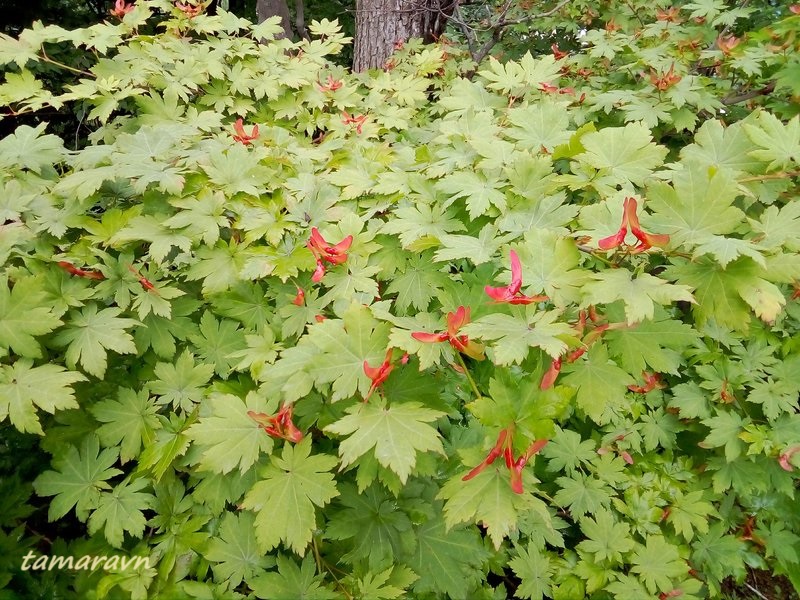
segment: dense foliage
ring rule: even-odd
[[[0,141],[0,375],[2,583],[28,597],[127,598],[469,598],[638,599],[719,597],[722,581],[756,567],[788,575],[799,588],[800,512],[796,491],[800,460],[800,201],[797,16],[789,16],[745,38],[721,32],[747,16],[711,0],[672,7],[648,5],[575,35],[579,46],[476,67],[458,46],[406,44],[383,72],[352,75],[329,61],[348,42],[331,21],[314,22],[311,41],[261,43],[277,30],[271,21],[256,27],[226,11],[212,17],[191,6],[155,0],[119,6],[107,23],[76,31],[41,25],[0,42],[2,124],[14,130]],[[24,554],[149,556],[151,568],[74,571],[20,570]],[[48,133],[48,115],[67,110],[81,115],[83,132]]]

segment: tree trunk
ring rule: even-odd
[[[457,3],[452,0],[356,0],[356,29],[353,70],[358,72],[373,68],[382,68],[395,48],[395,44],[404,42],[413,37],[418,37],[427,42],[434,41],[444,30],[448,17]]]
[[[281,19],[281,23],[284,33],[276,36],[278,38],[287,37],[291,39],[293,36],[291,25],[289,9],[286,0],[256,0],[256,12],[258,23],[262,23],[267,19],[274,16],[279,16]]]

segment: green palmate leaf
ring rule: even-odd
[[[448,529],[440,516],[427,521],[414,531],[416,542],[416,548],[408,563],[419,577],[413,588],[416,594],[432,593],[439,594],[447,594],[452,598],[467,598],[469,592],[479,584],[481,577],[481,567],[488,557],[488,553],[484,548],[478,531],[473,527],[456,526]]]
[[[770,162],[768,169],[772,170],[797,166],[800,162],[800,117],[795,117],[785,124],[773,115],[766,112],[758,113],[757,124],[745,124],[744,127],[749,137],[760,149],[754,151],[749,154],[757,159]]]
[[[394,304],[399,310],[404,312],[411,306],[422,311],[426,310],[431,301],[448,281],[447,276],[437,266],[433,265],[430,254],[422,254],[418,256],[413,256],[404,266],[401,272],[394,277],[386,290],[386,294],[398,294]]]
[[[380,487],[373,484],[360,494],[357,487],[351,484],[342,484],[339,489],[341,493],[336,503],[346,507],[333,516],[328,524],[326,535],[332,539],[343,540],[352,540],[352,549],[342,556],[342,560],[351,563],[366,559],[371,570],[378,569],[392,563],[395,557],[408,553],[413,549],[415,540],[410,519],[402,510],[397,510],[395,499]]]
[[[581,516],[589,513],[594,514],[603,508],[608,508],[611,502],[611,490],[604,482],[594,477],[578,474],[571,477],[561,477],[556,480],[560,488],[554,497],[554,501],[557,505],[570,507],[570,512],[576,516]]]
[[[238,467],[241,472],[248,470],[258,459],[261,452],[268,454],[273,450],[273,439],[248,415],[248,411],[265,412],[266,404],[256,393],[250,393],[244,402],[236,396],[228,394],[212,396],[208,402],[212,414],[208,416],[201,416],[197,423],[188,428],[185,435],[203,450],[199,464],[200,468],[218,473],[226,473]]]
[[[107,447],[119,446],[120,462],[123,464],[139,455],[142,446],[148,447],[155,439],[155,432],[161,425],[157,417],[158,407],[150,400],[147,388],[137,391],[126,388],[118,388],[117,400],[106,399],[91,407],[92,414],[103,425],[96,430],[102,444]]]
[[[712,504],[705,500],[706,492],[697,490],[685,494],[679,491],[674,497],[670,505],[670,510],[667,520],[673,527],[677,533],[683,536],[687,541],[691,541],[697,534],[706,534],[709,530],[709,516],[716,516],[716,512]]]
[[[244,333],[236,322],[226,319],[217,320],[210,311],[206,311],[201,318],[199,333],[189,337],[199,352],[200,357],[207,363],[213,366],[214,372],[223,377],[227,377],[236,363],[235,354],[245,348],[246,344]],[[206,371],[202,369],[196,372],[198,379]]]
[[[192,354],[187,349],[177,359],[174,364],[164,363],[158,363],[154,368],[154,373],[157,379],[151,382],[150,386],[152,393],[159,396],[158,404],[172,404],[174,409],[179,408],[188,413],[192,410],[195,404],[200,402],[204,396],[206,385],[214,373],[214,366],[210,364],[195,364]]]
[[[593,440],[582,440],[579,433],[568,430],[563,430],[557,427],[553,438],[541,452],[548,460],[547,471],[560,472],[563,468],[570,476],[579,466],[588,464],[598,456],[595,451],[596,445]]]
[[[602,304],[609,304],[621,299],[625,306],[625,313],[628,324],[636,323],[645,319],[650,319],[654,318],[655,302],[663,305],[679,301],[694,302],[690,288],[684,285],[672,285],[661,279],[644,273],[633,279],[631,271],[619,269],[606,271],[592,276],[593,281],[589,282],[584,289],[584,295],[583,306]]]
[[[305,364],[305,369],[318,385],[332,383],[332,391],[331,402],[347,398],[358,392],[363,396],[367,394],[372,381],[364,374],[363,364],[365,360],[372,365],[381,364],[388,345],[389,324],[379,322],[372,317],[369,310],[362,305],[352,304],[345,313],[342,320],[327,320],[310,329],[308,340],[316,350],[314,358]]]
[[[482,523],[497,550],[500,546],[504,538],[516,531],[518,520],[521,514],[534,508],[539,501],[529,494],[517,494],[512,490],[509,480],[509,472],[504,465],[500,468],[497,461],[472,479],[463,482],[461,474],[448,480],[439,493],[438,498],[446,500],[444,507],[445,523],[449,529],[460,523]],[[523,470],[523,482],[529,490],[537,481],[528,470]]]
[[[794,252],[800,251],[800,202],[795,201],[787,204],[780,209],[774,205],[767,207],[758,220],[748,219],[754,230],[758,234],[756,238],[760,246],[772,249],[776,249],[782,245]]]
[[[702,572],[716,579],[717,584],[730,574],[738,578],[746,573],[744,559],[746,548],[746,542],[733,535],[727,534],[727,526],[723,523],[715,523],[710,528],[709,533],[699,536],[692,545],[695,559]]]
[[[529,148],[536,149],[545,148],[549,153],[556,147],[569,141],[572,132],[568,130],[569,122],[568,112],[564,110],[564,103],[557,103],[549,100],[545,100],[535,104],[514,108],[508,111],[508,119],[513,126],[506,131],[506,135]]]
[[[575,157],[578,161],[599,170],[605,168],[617,183],[632,183],[636,185],[642,185],[646,179],[653,174],[653,170],[661,164],[667,153],[667,149],[654,144],[649,130],[641,124],[632,123],[623,128],[607,128],[600,131],[587,133],[581,139],[585,152]]]
[[[485,340],[497,340],[492,347],[495,364],[507,365],[524,361],[533,347],[539,347],[552,357],[558,357],[567,350],[567,343],[563,340],[572,338],[575,332],[569,324],[556,321],[561,315],[555,311],[537,312],[531,308],[518,317],[497,313],[485,316],[462,328],[462,332],[472,337]]]
[[[409,568],[401,566],[394,566],[373,575],[369,573],[354,582],[354,593],[361,598],[373,598],[377,600],[389,600],[404,597],[406,588],[419,578]]]
[[[47,123],[42,122],[35,129],[24,124],[17,128],[13,134],[6,136],[0,140],[0,169],[9,169],[13,167],[32,170],[33,172],[41,174],[43,169],[51,167],[65,158],[66,152],[62,141],[58,136],[50,134],[41,135],[47,127]]]
[[[581,257],[574,240],[544,229],[537,229],[525,232],[525,244],[520,247],[520,258],[523,268],[523,292],[532,295],[544,293],[559,307],[579,301],[582,286],[587,283],[589,274],[586,270],[579,268]]]
[[[634,541],[630,538],[630,527],[623,522],[618,522],[611,511],[601,509],[596,512],[593,517],[586,517],[581,520],[581,528],[587,539],[578,545],[579,551],[593,554],[596,561],[607,561],[613,564],[621,564],[624,555],[634,548]]]
[[[760,162],[751,157],[750,152],[756,148],[748,137],[741,123],[734,123],[726,129],[719,120],[707,120],[696,133],[694,139],[695,143],[685,147],[681,152],[682,157],[693,162],[718,169],[727,169],[737,172],[752,172],[760,166]],[[752,120],[748,118],[745,122]]]
[[[114,245],[130,242],[137,242],[144,241],[149,243],[148,255],[158,263],[162,263],[174,247],[187,253],[191,248],[192,242],[189,237],[170,230],[162,224],[163,217],[147,215],[135,217],[129,221],[125,227],[114,234],[109,241],[109,244]]]
[[[550,558],[535,548],[530,547],[526,548],[516,548],[517,555],[508,562],[514,572],[521,580],[521,584],[515,594],[516,597],[538,600],[551,595],[551,588],[552,568]]]
[[[700,324],[712,319],[721,325],[727,326],[735,330],[747,330],[750,319],[749,307],[763,320],[769,323],[774,322],[785,303],[785,299],[779,288],[765,279],[767,273],[749,258],[740,258],[724,269],[706,261],[679,264],[667,269],[665,275],[692,289],[696,304],[694,311]]]
[[[300,598],[307,600],[335,600],[341,598],[341,596],[322,585],[323,575],[315,576],[315,564],[313,558],[309,556],[303,559],[300,567],[290,558],[281,554],[277,556],[278,573],[271,572],[260,575],[249,582],[257,598],[268,600],[296,600]]]
[[[661,535],[651,535],[646,537],[646,545],[635,552],[631,561],[633,565],[630,572],[638,574],[650,593],[669,592],[675,588],[675,579],[684,577],[689,569],[686,563],[680,556],[676,547],[668,542]]]
[[[62,324],[50,307],[43,306],[45,294],[40,281],[32,277],[25,277],[15,282],[10,290],[7,275],[0,276],[0,349],[5,355],[9,348],[20,356],[28,358],[37,358],[41,356],[41,349],[34,336],[40,336],[52,331]]]
[[[343,468],[352,464],[360,457],[374,448],[374,454],[379,463],[395,472],[404,484],[415,466],[417,453],[431,451],[443,454],[444,452],[437,430],[426,423],[442,417],[445,413],[425,408],[417,402],[397,403],[387,407],[374,404],[360,404],[347,409],[348,415],[325,428],[325,431],[349,437],[340,444],[339,451]]]
[[[531,439],[550,439],[554,433],[554,421],[561,416],[569,403],[570,395],[564,386],[541,391],[538,377],[533,376],[526,380],[521,381],[509,373],[498,370],[489,383],[489,393],[491,397],[483,396],[470,403],[467,407],[483,425],[501,430],[513,423],[516,429],[523,437],[525,447],[518,448],[521,454]]]
[[[675,320],[660,318],[657,313],[655,321],[645,321],[631,327],[608,331],[605,335],[611,355],[619,358],[623,368],[633,375],[649,369],[656,372],[678,374],[682,361],[681,351],[689,347],[700,338],[698,333],[690,326]]]
[[[65,370],[62,366],[50,364],[34,367],[29,359],[19,359],[12,366],[0,365],[0,422],[8,417],[12,425],[22,432],[29,432],[44,435],[36,410],[38,408],[52,414],[56,411],[78,407],[74,390],[70,387],[74,382],[87,380],[82,374]]]
[[[107,350],[122,354],[136,354],[136,349],[133,338],[126,330],[138,324],[136,320],[117,317],[122,311],[118,308],[105,308],[98,311],[97,303],[89,303],[80,311],[70,311],[68,325],[54,337],[56,344],[67,347],[65,357],[68,365],[73,368],[79,362],[87,372],[101,379],[105,373],[107,364]]]
[[[142,511],[151,508],[152,494],[141,491],[150,484],[147,479],[141,478],[132,480],[126,480],[114,487],[112,491],[101,493],[98,507],[88,519],[88,529],[90,534],[94,533],[103,528],[105,539],[114,547],[119,549],[122,545],[125,531],[138,539],[143,535],[146,523],[146,519]]]
[[[398,235],[403,247],[410,248],[416,241],[429,238],[436,240],[449,232],[462,231],[466,229],[465,225],[459,220],[455,218],[456,211],[452,209],[447,210],[439,204],[430,205],[421,204],[400,206],[394,211],[392,220],[385,223],[381,229],[381,233],[393,235]]]
[[[185,453],[191,442],[185,432],[187,425],[187,418],[173,414],[168,418],[162,415],[158,415],[161,428],[157,431],[155,441],[150,445],[145,447],[139,457],[139,468],[152,471],[155,481],[159,481],[169,468],[174,460]]]
[[[265,552],[275,547],[281,542],[298,554],[303,555],[316,526],[315,506],[323,507],[338,495],[333,475],[329,472],[338,464],[333,456],[319,454],[311,455],[311,438],[306,438],[297,446],[285,445],[281,457],[271,456],[271,464],[261,472],[261,478],[245,496],[242,507],[256,511],[256,536],[260,549]],[[281,515],[281,519],[276,521],[274,515]]]
[[[491,260],[492,256],[503,243],[508,240],[511,236],[496,237],[497,229],[492,225],[486,225],[481,230],[477,238],[466,235],[442,235],[440,240],[443,247],[435,252],[434,259],[438,261],[446,261],[466,258],[476,265],[482,264]]]
[[[598,423],[606,423],[610,417],[606,409],[619,410],[624,404],[624,397],[627,390],[627,386],[635,383],[635,379],[628,373],[609,360],[606,346],[598,343],[592,346],[587,354],[587,358],[565,366],[562,371],[565,375],[560,383],[577,388],[577,405],[582,410],[593,420]]]
[[[269,556],[265,556],[259,551],[256,543],[254,522],[256,516],[250,512],[243,512],[236,514],[227,512],[224,517],[219,530],[219,536],[211,539],[205,557],[209,561],[213,563],[212,567],[216,581],[225,581],[231,588],[235,588],[244,580],[249,580],[275,564],[274,559]]]
[[[55,496],[49,505],[48,519],[52,521],[62,518],[74,506],[79,519],[86,520],[89,511],[100,506],[101,490],[107,490],[112,487],[106,481],[121,474],[120,470],[112,467],[116,462],[118,454],[116,449],[111,448],[100,451],[99,441],[96,436],[90,435],[85,437],[80,449],[70,445],[63,457],[53,461],[57,471],[45,471],[33,482],[36,493],[41,496]]]
[[[740,209],[732,205],[738,194],[736,183],[729,171],[718,170],[690,162],[686,168],[674,175],[672,185],[661,182],[651,184],[648,188],[648,207],[654,214],[648,219],[642,219],[642,224],[645,228],[652,227],[654,231],[670,234],[670,244],[679,247],[706,243],[712,244],[716,236],[733,233],[742,223],[744,215]],[[723,247],[715,249],[724,257],[727,250]],[[711,245],[707,251],[714,253],[715,247]]]
[[[448,195],[449,199],[444,205],[445,209],[459,198],[463,198],[470,217],[474,219],[488,212],[492,206],[503,212],[506,206],[505,194],[499,188],[503,185],[499,179],[488,179],[479,173],[471,171],[462,172],[455,172],[442,179],[437,185],[437,189]]]

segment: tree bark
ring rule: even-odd
[[[267,19],[274,16],[279,16],[281,19],[281,25],[284,31],[282,35],[280,34],[275,37],[280,38],[286,37],[293,38],[293,34],[291,26],[290,15],[286,0],[257,0],[256,5],[256,12],[258,23],[262,23]]]
[[[458,2],[453,0],[356,0],[356,29],[353,70],[358,72],[373,68],[382,68],[395,49],[395,45],[417,36],[427,42],[434,41],[444,30],[448,18]]]

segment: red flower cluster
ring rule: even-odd
[[[128,4],[123,0],[116,0],[114,8],[110,10],[110,14],[115,17],[119,18],[121,20],[125,15],[134,10],[134,4]]]
[[[800,445],[796,445],[791,447],[784,452],[780,455],[778,460],[780,467],[786,471],[793,471],[793,466],[790,462],[792,458],[796,453],[800,452]]]
[[[362,128],[368,117],[367,115],[351,116],[347,111],[343,111],[343,118],[342,122],[346,125],[356,125],[356,130],[358,134],[362,134]]]
[[[629,384],[628,389],[633,392],[642,394],[647,393],[655,389],[662,389],[666,386],[660,381],[660,374],[656,373],[650,374],[643,371],[642,375],[644,379],[644,386],[630,385]]]
[[[377,367],[371,367],[365,359],[363,366],[365,374],[373,381],[367,394],[364,398],[364,403],[369,399],[374,391],[387,380],[394,367],[391,361],[393,349],[389,348],[386,353],[384,361]],[[406,353],[403,358],[403,365],[409,359]]]
[[[324,92],[328,92],[335,91],[341,88],[343,84],[341,80],[334,80],[332,76],[328,74],[326,84],[318,83],[320,90]]]
[[[485,286],[485,292],[496,302],[506,302],[512,304],[529,304],[548,300],[547,296],[542,295],[532,296],[523,295],[520,291],[522,284],[522,270],[520,261],[515,251],[510,250],[512,280],[510,285],[503,287],[497,287]]]
[[[654,246],[665,246],[669,241],[669,236],[665,234],[652,234],[644,232],[641,228],[637,214],[637,201],[631,197],[626,197],[624,201],[624,210],[620,228],[616,234],[599,240],[598,245],[600,249],[605,250],[616,248],[623,244],[629,228],[639,242],[630,252],[637,253],[645,251]]]
[[[456,312],[449,312],[447,315],[447,332],[437,333],[415,332],[411,334],[414,339],[424,343],[449,342],[451,346],[459,352],[463,353],[477,360],[484,360],[483,346],[476,342],[470,341],[467,335],[458,335],[458,330],[470,321],[470,308],[459,306]]]
[[[248,416],[259,424],[259,425],[267,434],[276,439],[280,438],[295,443],[300,442],[303,438],[303,433],[292,423],[292,405],[286,405],[284,404],[275,416],[270,416],[263,413],[259,413],[252,411],[248,411]]]
[[[175,6],[189,18],[193,18],[202,12],[204,7],[201,5],[196,6],[188,3],[176,2]]]
[[[245,145],[250,145],[253,141],[259,137],[259,129],[257,124],[253,126],[251,133],[249,135],[244,131],[243,119],[239,118],[234,125],[235,134],[233,137],[234,140]]]
[[[305,293],[303,289],[298,286],[296,295],[294,299],[292,300],[292,304],[299,306],[303,306],[305,298]]]
[[[674,73],[674,63],[667,72],[662,75],[651,68],[650,75],[650,81],[653,86],[660,91],[664,91],[676,84],[682,79],[682,77]]]
[[[354,238],[351,234],[337,244],[332,245],[323,238],[316,227],[312,227],[311,236],[307,246],[316,259],[317,266],[311,280],[317,282],[321,281],[325,272],[324,261],[334,265],[343,264],[347,259],[347,251],[350,247]]]
[[[565,359],[567,363],[571,363],[575,361],[583,355],[593,343],[599,339],[606,330],[613,328],[618,328],[625,325],[621,323],[612,324],[606,323],[600,323],[602,317],[598,315],[594,306],[589,306],[588,311],[580,310],[578,321],[575,326],[575,330],[579,336],[583,336],[585,330],[587,325],[587,313],[589,321],[594,325],[591,331],[582,338],[582,346],[566,355]],[[540,383],[540,389],[545,390],[551,388],[560,372],[563,362],[561,356],[552,360],[551,365],[545,373]]]
[[[506,465],[510,472],[511,489],[518,494],[523,493],[522,472],[530,457],[536,454],[548,443],[548,439],[535,440],[528,448],[525,453],[521,455],[515,460],[513,456],[513,426],[501,430],[495,445],[483,461],[462,478],[463,482],[473,478],[483,471],[490,465],[502,454],[505,460]]]

